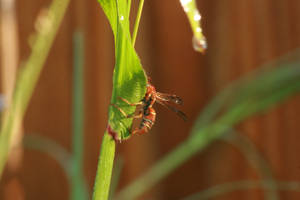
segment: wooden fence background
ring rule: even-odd
[[[185,102],[183,109],[190,119],[187,123],[183,122],[172,113],[157,105],[158,119],[153,129],[149,134],[131,139],[117,146],[117,151],[124,159],[124,167],[121,178],[120,189],[141,174],[160,158],[186,138],[197,115],[210,100],[229,82],[249,72],[267,62],[295,49],[300,46],[300,0],[198,0],[198,6],[202,14],[203,29],[208,41],[209,48],[204,56],[192,50],[191,42],[192,33],[179,1],[168,1],[152,0],[145,3],[140,30],[137,41],[137,50],[146,69],[159,91],[176,93],[183,98]],[[85,43],[84,47],[85,57],[84,73],[85,83],[85,135],[84,172],[91,192],[95,175],[102,135],[106,127],[108,106],[111,94],[114,59],[113,38],[107,21],[97,1],[72,0],[49,56],[32,99],[24,121],[24,134],[37,134],[52,139],[71,151],[72,63],[73,65],[72,38],[74,31],[83,31]],[[300,150],[300,116],[300,97],[297,96],[263,114],[254,117],[240,124],[239,130],[253,141],[261,153],[272,166],[272,171],[279,180],[300,181],[300,159],[297,154]],[[199,154],[175,171],[167,178],[158,184],[140,199],[180,199],[192,193],[217,184],[235,180],[258,179],[258,175],[237,149],[221,141],[217,141],[203,152]],[[8,200],[23,199],[33,200],[38,199],[69,199],[69,191],[66,176],[53,159],[41,153],[25,149],[21,164],[17,170],[7,169],[0,183],[0,199]],[[41,9],[50,4],[49,0],[16,1],[20,63],[30,54],[28,40],[34,29],[34,22]],[[261,190],[246,190],[223,195],[215,199],[222,200],[244,199],[242,200],[264,199]],[[299,192],[280,192],[280,198],[286,200],[296,200],[300,198]]]

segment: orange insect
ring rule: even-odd
[[[156,116],[156,112],[153,106],[156,101],[160,104],[173,111],[182,118],[186,121],[187,119],[186,115],[181,111],[171,106],[170,103],[172,103],[182,105],[183,102],[180,97],[176,96],[177,95],[168,94],[157,92],[154,86],[148,81],[147,86],[147,90],[144,98],[139,102],[135,103],[131,103],[125,99],[121,97],[119,97],[119,99],[131,106],[141,106],[140,110],[139,110],[138,114],[135,114],[127,115],[121,108],[114,104],[111,104],[115,107],[127,118],[142,118],[142,120],[138,128],[137,128],[130,133],[132,134],[142,134],[146,133],[151,129],[155,122]]]

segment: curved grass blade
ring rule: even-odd
[[[249,139],[245,136],[239,133],[238,133],[234,130],[233,129],[230,133],[221,138],[221,139],[237,148],[244,156],[247,159],[249,164],[255,169],[262,180],[264,180],[268,181],[268,187],[264,189],[264,198],[267,200],[278,200],[279,198],[278,191],[277,191],[275,186],[276,182],[274,177],[273,176],[272,172],[271,167],[261,154],[256,148],[255,144]]]
[[[216,99],[220,97],[226,99],[226,102],[213,101],[213,105],[219,107],[215,110],[212,105],[208,105],[209,109],[207,110],[209,114],[208,118],[202,116],[208,114],[205,112],[196,120],[195,125],[190,136],[177,147],[158,162],[143,175],[127,187],[126,187],[118,194],[117,199],[135,199],[145,191],[172,172],[175,169],[189,159],[198,152],[204,149],[217,139],[221,137],[233,127],[246,118],[264,110],[297,93],[300,91],[300,68],[299,53],[297,52],[294,59],[284,63],[276,63],[277,67],[266,70],[264,73],[260,73],[245,80],[235,82],[229,88],[224,90]],[[247,98],[243,96],[250,88]],[[221,114],[220,111],[225,106],[226,109]],[[217,112],[221,115],[216,116]],[[205,125],[202,121],[206,121]]]
[[[204,53],[207,48],[207,42],[205,37],[203,34],[201,26],[201,16],[199,11],[197,8],[196,1],[194,0],[180,0],[180,2],[187,16],[193,32],[193,41],[192,39],[194,50],[195,50],[199,52]]]
[[[123,103],[125,102],[120,101],[118,97],[121,97],[132,103],[139,102],[144,96],[146,92],[146,83],[147,81],[146,76],[132,42],[129,25],[129,11],[130,9],[127,0],[98,0],[104,11],[110,23],[114,35],[115,45],[115,66],[113,76],[113,87],[111,103],[121,108],[125,113],[130,114],[135,111],[135,107]],[[104,134],[95,182],[93,197],[94,200],[103,200],[108,199],[115,151],[115,142],[113,139],[121,140],[130,138],[130,132],[132,121],[132,119],[125,118],[119,110],[113,106],[110,106],[109,111],[109,118],[107,131]]]
[[[271,187],[275,187],[273,188],[277,190],[282,190],[287,191],[285,190],[294,191],[298,191],[300,187],[300,183],[298,182],[288,182],[278,181],[273,184],[275,185],[270,185],[270,182],[267,180],[255,181],[257,180],[246,180],[244,181],[239,181],[222,184],[215,186],[185,198],[182,200],[205,200],[214,198],[223,194],[225,194],[239,190],[247,190],[260,188],[267,189]]]
[[[99,0],[100,3],[111,25],[115,41],[115,50],[116,60],[113,77],[113,89],[111,103],[115,104],[122,108],[128,115],[135,111],[135,107],[129,106],[123,102],[119,101],[117,97],[121,97],[133,103],[141,101],[145,94],[146,90],[146,76],[141,64],[138,56],[133,46],[130,33],[128,9],[127,1],[119,0]],[[110,106],[109,113],[109,124],[115,132],[116,131],[121,139],[126,139],[130,137],[129,131],[132,123],[132,119],[125,119],[116,107]]]
[[[24,116],[26,110],[38,79],[57,32],[69,4],[69,0],[53,0],[45,16],[43,15],[38,18],[38,21],[40,21],[38,32],[36,36],[36,39],[32,46],[32,51],[30,55],[24,64],[24,66],[19,73],[17,78],[12,101],[10,107],[3,112],[0,134],[0,177],[2,173],[7,160],[10,146],[13,136],[18,129]]]

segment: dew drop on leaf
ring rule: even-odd
[[[203,38],[199,39],[195,37],[193,37],[192,41],[194,50],[202,53],[207,49],[207,43],[205,39],[206,38]]]
[[[187,16],[191,26],[193,33],[193,48],[197,51],[202,53],[206,50],[207,46],[206,39],[204,35],[203,34],[201,26],[201,15],[198,9],[197,8],[196,1],[194,0],[180,0],[180,2]]]
[[[196,12],[194,16],[194,20],[196,21],[200,21],[201,19],[201,14],[200,16],[199,12]]]

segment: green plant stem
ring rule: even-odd
[[[74,60],[73,75],[73,111],[72,116],[73,124],[72,122],[73,131],[72,129],[73,134],[72,141],[73,142],[72,163],[71,174],[72,172],[71,191],[71,200],[81,200],[88,199],[88,190],[85,183],[83,172],[83,161],[84,147],[83,145],[84,139],[83,135],[84,131],[84,103],[83,99],[84,93],[83,89],[84,87],[84,75],[83,71],[84,59],[84,45],[83,36],[81,32],[75,32],[73,36],[73,56]]]
[[[119,193],[115,198],[121,200],[128,200],[135,199],[145,191],[156,183],[164,177],[165,177],[169,174],[176,168],[199,151],[203,149],[227,130],[226,126],[218,126],[217,123],[213,126],[205,128],[196,135],[204,136],[207,137],[200,140],[194,138],[188,139],[181,144],[177,147],[171,152],[159,161],[148,171]]]
[[[115,160],[115,165],[113,171],[111,184],[110,189],[110,193],[109,195],[110,199],[114,199],[115,192],[118,186],[121,175],[121,173],[123,168],[124,162],[123,164],[123,160],[119,155]]]
[[[40,29],[37,34],[36,39],[32,47],[32,51],[17,79],[13,97],[11,105],[5,112],[3,118],[0,135],[0,178],[7,160],[12,136],[19,128],[23,118],[25,112],[44,64],[51,47],[68,5],[70,0],[54,0],[50,6],[47,16],[40,16],[39,19],[41,23]]]
[[[271,168],[267,162],[257,150],[254,144],[245,136],[233,130],[230,134],[224,135],[226,136],[221,138],[221,139],[228,143],[229,143],[238,148],[242,154],[246,157],[250,165],[252,165],[255,170],[257,171],[260,176],[262,180],[268,181],[268,186],[270,187],[265,187],[264,195],[266,200],[278,200],[279,198],[276,189],[275,184],[276,184],[272,174]]]
[[[135,46],[136,39],[139,26],[141,16],[143,8],[144,2],[144,0],[140,0],[138,9],[137,14],[137,15],[134,28],[133,32],[132,41],[133,46]]]
[[[277,190],[299,190],[300,186],[300,182],[281,182],[283,181],[276,182],[271,186],[269,181],[267,180],[258,181],[254,181],[248,180],[250,181],[240,181],[229,183],[222,184],[220,185],[214,186],[208,189],[192,195],[186,198],[183,199],[186,200],[199,200],[203,199],[204,200],[210,199],[220,195],[229,193],[238,190],[246,190],[251,189],[262,188],[269,189],[267,188],[273,187]]]
[[[108,133],[107,130],[104,134],[103,138],[99,160],[98,165],[97,173],[95,181],[93,197],[93,200],[104,200],[108,199],[110,187],[113,165],[115,153],[115,142],[112,138]]]
[[[69,185],[71,185],[74,180],[74,169],[73,171],[74,164],[74,160],[72,159],[72,155],[63,147],[50,139],[39,136],[41,135],[33,134],[25,134],[24,138],[23,139],[23,144],[24,148],[44,153],[53,158],[59,165],[63,170],[65,175],[66,175]],[[81,182],[82,182],[80,191],[86,191],[85,196],[80,195],[76,198],[82,197],[84,197],[79,200],[88,199],[88,192],[87,190],[88,186],[85,180],[83,178]],[[73,197],[70,199],[74,199]]]
[[[128,21],[131,21],[129,20],[130,18],[131,4],[131,0],[128,0],[128,5],[127,3],[128,8],[128,12],[127,17],[128,15]]]
[[[53,141],[49,139],[44,138],[38,135],[29,134],[25,134],[23,141],[23,144],[25,148],[34,150],[45,153],[46,154],[53,158],[56,162],[58,162],[61,167],[64,171],[68,178],[69,183],[71,183],[71,169],[70,171],[71,163],[71,157],[70,153],[65,150],[62,146]]]

